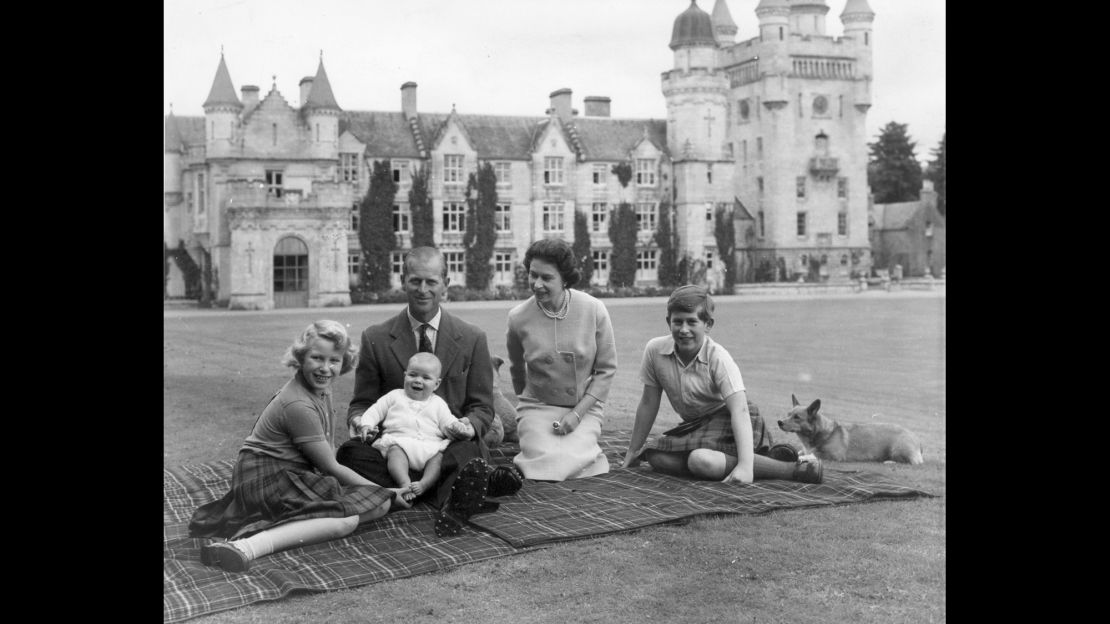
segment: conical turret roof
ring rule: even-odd
[[[319,109],[342,110],[338,104],[335,98],[321,58],[305,106],[306,109]]]
[[[871,8],[866,0],[847,0],[845,7],[841,14],[842,17],[851,14],[870,14],[874,17],[874,12]]]
[[[202,106],[205,108],[216,106],[226,105],[243,107],[236,93],[232,82],[222,52],[214,81],[207,98]]]
[[[711,16],[712,22],[715,26],[726,26],[736,28],[736,25],[731,15],[727,5],[726,0],[716,0]]]
[[[165,132],[164,139],[166,152],[180,152],[184,147],[184,142],[177,124],[176,118],[171,110],[165,121]]]
[[[672,39],[669,46],[672,50],[681,46],[692,45],[699,45],[716,46],[716,39],[714,35],[713,23],[710,15],[698,7],[695,0],[691,0],[691,6],[675,19],[672,34]]]

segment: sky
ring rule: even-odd
[[[689,0],[312,0],[164,0],[164,114],[200,116],[217,68],[222,48],[234,86],[257,85],[263,98],[274,84],[291,105],[298,106],[300,78],[315,75],[321,54],[337,101],[344,110],[401,111],[401,83],[417,82],[417,111],[446,114],[454,106],[460,114],[543,115],[553,90],[570,87],[574,107],[584,112],[584,96],[609,96],[613,118],[666,118],[666,106],[661,90],[661,73],[674,67],[673,53],[668,46],[675,18],[689,6]],[[920,162],[927,163],[946,129],[946,4],[944,0],[867,0],[873,11],[874,73],[871,108],[867,120],[868,142],[874,141],[883,126],[892,121],[906,124]],[[726,0],[741,42],[758,35],[757,0]],[[827,0],[826,35],[840,36],[843,32],[839,17],[847,0]],[[711,14],[715,0],[698,0],[699,7]]]

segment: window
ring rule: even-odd
[[[837,181],[837,197],[841,199],[848,199],[848,179],[845,177],[839,177]]]
[[[272,145],[275,146],[277,145],[277,124],[273,122],[272,127]]]
[[[495,251],[493,255],[494,282],[500,284],[511,284],[514,278],[513,252],[509,251]]]
[[[740,123],[746,122],[750,116],[750,103],[748,99],[738,100],[739,112],[739,119]]]
[[[646,202],[636,204],[636,218],[638,227],[638,231],[654,231],[656,226],[656,205],[652,202]]]
[[[847,266],[848,262],[848,258],[847,254],[842,254],[840,261],[841,266]]]
[[[713,172],[712,167],[712,163],[708,163],[710,164],[707,164],[707,184],[712,184],[713,180],[712,178]]]
[[[197,211],[198,215],[206,215],[206,198],[207,194],[206,181],[206,177],[204,173],[198,172],[196,176],[197,191],[196,195],[197,199]]]
[[[764,155],[762,137],[757,137],[756,142],[756,150],[757,160],[762,160]]]
[[[280,198],[283,193],[283,175],[281,171],[271,170],[267,170],[265,173],[265,182],[268,195]]]
[[[806,176],[797,176],[796,179],[796,197],[799,199],[806,199]]]
[[[360,206],[358,203],[354,203],[351,209],[350,220],[350,231],[357,233],[359,228],[360,210]]]
[[[636,159],[636,184],[642,186],[655,186],[656,182],[655,171],[655,161],[652,159]]]
[[[593,277],[598,284],[603,284],[608,282],[608,273],[609,251],[592,250],[591,254],[593,262]]]
[[[552,185],[561,185],[564,183],[563,158],[559,157],[545,157],[544,162],[544,183]]]
[[[495,232],[507,232],[511,231],[511,204],[498,204],[495,207],[494,218]]]
[[[609,169],[607,164],[593,164],[592,181],[594,185],[605,185],[607,182]]]
[[[390,253],[391,273],[392,275],[397,277],[398,282],[399,281],[403,272],[403,264],[405,252],[394,251]]]
[[[798,102],[799,118],[805,117],[804,116],[803,106],[802,102],[803,98],[803,94],[799,92],[798,97]]]
[[[806,236],[807,214],[804,210],[797,213],[796,221],[797,220],[796,228],[798,237],[802,237]]]
[[[498,189],[506,189],[511,188],[511,162],[494,162],[493,167],[496,179],[496,185]]]
[[[712,203],[706,203],[706,221],[709,222],[713,221],[714,217],[714,207]]]
[[[761,209],[758,213],[758,226],[759,238],[765,238],[765,218],[764,213]]]
[[[741,142],[742,149],[741,150],[743,163],[746,165],[748,161],[748,143],[746,139]]]
[[[463,171],[464,157],[461,155],[444,155],[444,183],[459,184],[464,183]]]
[[[396,204],[392,208],[392,224],[394,233],[408,233],[410,229],[410,210],[407,206]]]
[[[542,219],[543,229],[544,233],[551,232],[562,232],[564,229],[564,207],[562,203],[549,203],[543,205]]]
[[[391,160],[391,166],[393,181],[403,188],[407,188],[411,181],[411,175],[410,164],[408,160]]]
[[[443,252],[444,259],[447,267],[448,277],[454,282],[465,281],[464,272],[464,263],[465,261],[464,252],[458,251],[452,252]]]
[[[933,237],[933,226],[931,222],[927,220],[925,224],[925,237]]]
[[[591,213],[591,231],[596,232],[600,232],[607,231],[605,226],[608,215],[608,208],[606,203],[602,202],[596,202],[592,204]]]
[[[338,177],[340,182],[347,182],[352,184],[356,191],[358,190],[359,176],[359,162],[358,160],[359,154],[355,153],[340,153],[339,158]]]
[[[838,226],[837,224],[838,235],[843,236],[847,236],[847,213],[843,212],[839,212],[838,215]]]
[[[657,279],[657,250],[643,250],[637,252],[637,263],[636,280],[652,280]]]
[[[764,193],[764,181],[763,177],[757,177],[757,182],[758,192],[761,197]]]
[[[348,271],[349,277],[354,278],[358,277],[360,266],[361,254],[357,253],[348,253]]]
[[[808,258],[806,254],[802,254],[800,258],[800,263],[799,261],[800,266],[805,267],[809,266],[808,265]]]
[[[715,251],[707,249],[705,252],[705,262],[707,270],[712,270],[713,266]]]
[[[465,213],[466,211],[465,204],[461,202],[445,202],[443,208],[443,232],[465,232]]]

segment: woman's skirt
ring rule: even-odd
[[[706,449],[715,450],[736,457],[738,453],[729,410],[725,407],[706,417],[702,425],[682,436],[663,435],[647,447],[664,452],[687,452],[697,449]],[[770,431],[761,417],[758,408],[754,403],[747,402],[753,431],[753,450],[758,454],[763,454],[774,444]]]
[[[190,537],[220,537],[238,539],[287,522],[317,518],[344,518],[374,510],[392,499],[392,492],[377,485],[342,486],[335,477],[317,474],[307,465],[243,450],[239,454],[233,471],[231,489],[222,498],[203,505],[195,511],[189,525]]]
[[[611,468],[598,443],[602,424],[602,407],[597,403],[581,417],[581,423],[572,433],[564,435],[556,434],[551,423],[558,421],[573,408],[553,406],[522,396],[519,400],[516,410],[520,451],[512,460],[527,479],[554,481],[587,477],[607,473]]]

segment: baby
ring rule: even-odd
[[[409,359],[402,388],[393,390],[383,396],[352,423],[361,439],[365,440],[368,433],[380,425],[381,435],[371,444],[386,457],[388,471],[401,489],[408,489],[403,495],[404,500],[410,501],[421,495],[437,482],[441,469],[443,451],[452,440],[451,434],[473,436],[475,432],[472,425],[455,417],[443,399],[433,393],[441,383],[441,363],[435,355],[421,351]],[[423,473],[420,480],[412,483],[409,474],[411,470]]]

